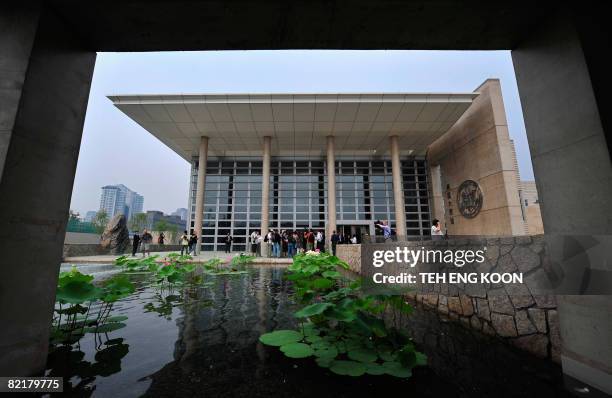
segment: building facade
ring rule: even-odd
[[[250,232],[272,229],[297,230],[307,228],[324,230],[328,239],[334,230],[351,235],[376,234],[376,221],[388,222],[398,239],[428,239],[433,218],[439,219],[447,233],[455,235],[521,235],[526,231],[521,213],[517,172],[506,122],[499,80],[490,79],[470,93],[310,94],[158,95],[154,96],[128,95],[109,97],[117,107],[192,164],[188,206],[188,226],[201,236],[202,250],[219,250],[227,232],[234,236],[234,250],[245,250]]]
[[[177,232],[182,232],[186,227],[186,222],[176,215],[166,215],[160,211],[147,211],[146,213],[147,221],[146,228],[150,230],[158,230],[158,223],[163,222],[169,227],[168,231],[163,232],[167,232],[174,228]]]
[[[142,213],[143,209],[144,197],[126,187],[125,185],[121,184],[109,185],[102,187],[100,203],[100,210],[104,210],[110,219],[117,214],[124,214],[128,220],[135,214]]]

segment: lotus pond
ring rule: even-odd
[[[358,284],[337,272],[334,260],[319,258],[312,269],[313,259],[305,257],[288,268],[248,264],[249,258],[238,259],[225,267],[213,262],[201,267],[184,264],[177,258],[162,266],[153,265],[153,261],[101,266],[83,266],[68,272],[60,280],[47,375],[64,377],[64,390],[76,396],[127,396],[312,397],[354,397],[401,393],[428,397],[517,396],[563,396],[561,373],[558,367],[517,351],[493,338],[477,334],[423,309],[412,307],[399,300],[357,295]],[[70,282],[87,279],[93,290]]]

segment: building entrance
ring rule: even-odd
[[[349,243],[349,240],[355,235],[357,239],[357,243],[362,243],[363,235],[372,235],[374,232],[374,223],[370,222],[358,224],[356,223],[337,223],[337,230],[338,234],[342,234],[344,238],[344,243]]]

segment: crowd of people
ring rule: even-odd
[[[326,252],[326,241],[324,231],[306,228],[300,231],[282,230],[269,230],[267,234],[262,236],[259,231],[253,231],[248,238],[248,249],[252,255],[261,256],[266,253],[268,257],[284,258],[291,258],[298,253],[310,251]],[[153,239],[151,233],[145,228],[141,236],[134,232],[132,256],[135,256],[139,249],[142,251],[143,257],[150,253],[149,247]],[[193,232],[184,231],[179,240],[181,247],[181,254],[195,254],[198,241],[198,236]],[[330,241],[332,253],[336,255],[336,245],[341,244],[356,244],[361,242],[356,234],[351,236],[333,231]],[[385,241],[392,238],[393,232],[389,225],[388,221],[381,221],[377,220],[374,224],[382,233]],[[448,239],[442,231],[439,220],[433,219],[431,230],[432,240]],[[233,237],[228,233],[223,239],[226,253],[231,253]],[[162,232],[158,239],[158,244],[164,244],[164,236]],[[264,247],[265,251],[261,252]]]
[[[253,231],[248,238],[249,250],[252,255],[259,256],[266,253],[268,257],[282,258],[280,257],[291,258],[298,253],[310,251],[314,251],[325,252],[325,233],[321,230],[306,229],[293,231],[289,230],[274,230],[270,229],[263,237],[259,231]],[[357,243],[357,236],[348,237],[333,230],[331,238],[332,251],[335,255],[336,244]],[[225,242],[232,238],[228,237]]]

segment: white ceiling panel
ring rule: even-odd
[[[471,104],[478,93],[439,94],[408,94],[290,94],[172,95],[121,95],[109,97],[118,108],[182,157],[189,160],[192,154],[197,154],[201,135],[210,137],[209,148],[212,156],[245,153],[253,155],[261,153],[262,137],[269,135],[274,137],[272,141],[273,154],[322,153],[326,146],[326,135],[336,136],[336,150],[340,153],[354,154],[358,151],[371,154],[373,150],[387,152],[388,148],[388,135],[395,134],[400,135],[400,149],[403,154],[413,150],[422,152],[436,139],[454,125]]]

